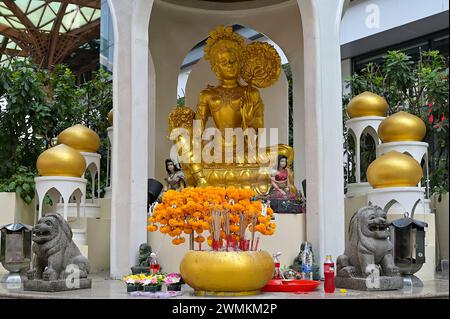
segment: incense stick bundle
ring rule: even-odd
[[[221,216],[220,211],[214,211],[212,214],[212,221],[213,225],[212,232],[213,246],[213,250],[218,250],[219,248],[220,237],[221,221]]]
[[[254,247],[254,239],[255,233],[256,219],[256,215],[255,213],[252,217],[252,223],[251,240],[251,250],[255,250]]]
[[[229,212],[228,209],[225,213],[224,229],[225,233],[226,243],[226,251],[230,250],[229,249],[230,231],[229,226],[230,228],[229,217]]]
[[[259,250],[258,249],[258,248],[260,237],[258,236],[256,240],[255,251]]]
[[[239,230],[240,238],[240,245],[241,250],[246,250],[245,243],[245,232],[248,225],[247,217],[244,213],[240,212],[239,214],[240,224],[240,232]]]

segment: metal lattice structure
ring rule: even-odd
[[[73,55],[84,45],[100,38],[100,0],[62,0],[58,1],[40,0],[1,0],[0,5],[0,64],[5,63],[12,57],[19,58],[30,57],[39,67],[49,68],[58,63],[62,63],[68,59],[73,61]]]

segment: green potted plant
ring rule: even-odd
[[[171,273],[165,277],[164,282],[166,284],[168,292],[169,291],[180,291],[182,286],[183,282],[181,275],[178,273]]]

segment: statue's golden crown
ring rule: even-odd
[[[225,27],[222,25],[217,27],[212,31],[210,32],[209,37],[206,42],[206,45],[204,51],[206,60],[211,60],[211,52],[216,44],[217,44],[223,40],[226,40],[234,42],[239,46],[243,48],[244,46],[244,38],[235,32],[234,33],[231,26]]]

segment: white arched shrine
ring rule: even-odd
[[[355,165],[355,174],[356,182],[347,184],[347,191],[346,196],[349,197],[365,194],[372,189],[368,182],[361,181],[361,142],[364,135],[366,133],[370,135],[374,141],[375,146],[374,153],[376,152],[381,141],[378,136],[378,127],[385,118],[386,117],[374,116],[366,116],[364,117],[360,117],[352,118],[346,121],[346,126],[348,130],[347,134],[353,137],[355,148],[355,157],[354,161]]]
[[[312,243],[318,264],[322,264],[325,254],[337,256],[344,251],[344,202],[343,198],[342,121],[339,27],[345,1],[314,0],[276,1],[257,1],[268,5],[261,8],[243,9],[217,12],[215,20],[204,26],[200,34],[205,34],[218,24],[240,23],[244,16],[256,22],[259,18],[256,12],[274,15],[285,6],[295,4],[301,16],[295,22],[301,26],[301,34],[289,35],[286,29],[280,28],[281,19],[268,20],[266,27],[255,27],[283,46],[281,42],[290,41],[301,48],[297,55],[290,56],[289,60],[298,66],[293,70],[294,98],[302,107],[294,107],[294,123],[299,126],[294,128],[294,148],[297,154],[304,154],[295,159],[295,172],[306,177],[308,187],[307,202],[308,218],[306,239]],[[158,138],[159,134],[166,134],[166,118],[177,96],[172,93],[163,105],[168,113],[158,112],[161,91],[159,86],[168,81],[160,81],[159,75],[166,79],[175,76],[174,87],[178,73],[158,73],[158,68],[168,62],[156,59],[158,53],[149,49],[150,41],[159,35],[170,38],[165,30],[152,26],[154,6],[166,1],[133,0],[125,2],[120,0],[109,0],[115,30],[115,56],[120,58],[114,60],[114,139],[112,175],[111,248],[111,276],[118,279],[129,272],[137,257],[139,244],[146,241],[146,187],[148,177],[157,177],[156,168],[162,165],[159,155],[165,156],[163,143],[168,140]],[[209,17],[203,9],[188,7],[181,10],[191,14],[200,12],[206,21]],[[270,33],[279,28],[284,31],[283,40],[277,39]],[[187,15],[182,15],[179,20],[168,21],[183,24]],[[165,6],[177,6],[173,0]],[[196,33],[189,29],[189,34],[198,37]],[[191,28],[191,24],[184,24],[185,29]],[[176,93],[176,87],[169,90]]]

